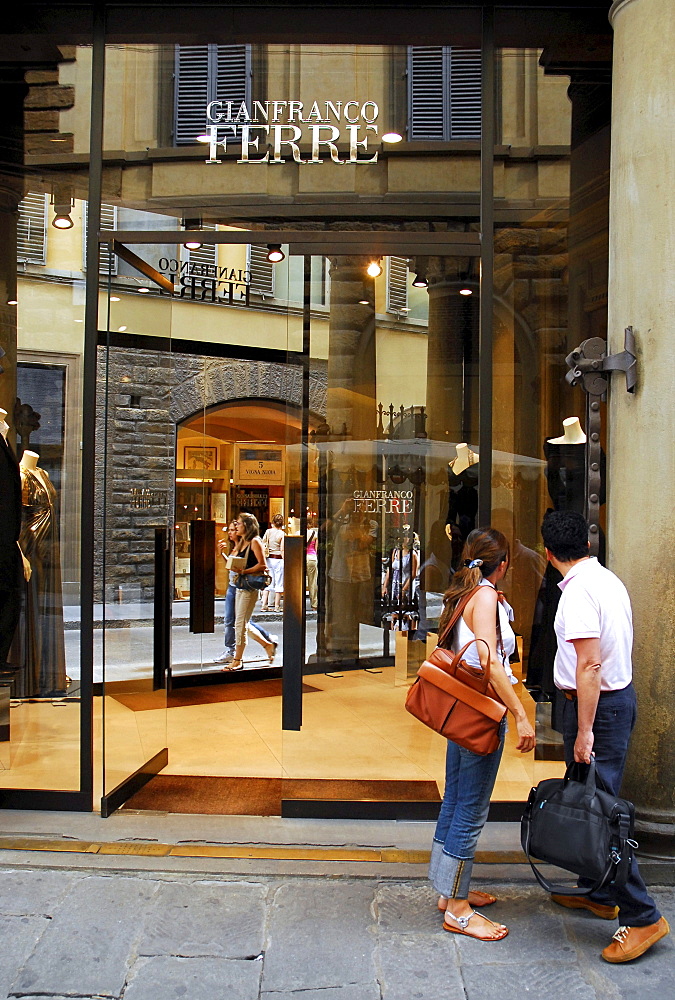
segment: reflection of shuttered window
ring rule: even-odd
[[[395,313],[407,311],[408,301],[408,259],[403,257],[392,256],[387,258],[387,311]]]
[[[447,46],[408,46],[408,88],[409,116],[408,139],[413,140],[480,140],[481,128],[481,51]]]
[[[207,123],[206,108],[211,101],[218,100],[225,102],[224,112],[227,113],[227,102],[232,102],[232,114],[234,118],[242,102],[250,103],[251,49],[250,45],[223,45],[210,44],[190,46],[176,45],[175,64],[175,88],[173,145],[194,145],[198,135],[204,134]],[[223,136],[229,140],[229,133],[225,132]]]
[[[275,265],[267,259],[268,249],[267,245],[260,245],[252,244],[247,248],[247,267],[251,275],[250,286],[251,293],[269,297],[274,297],[274,273]]]
[[[100,260],[99,267],[100,273],[107,273],[118,274],[118,257],[112,253],[111,245],[103,243],[100,246]],[[100,231],[112,231],[117,229],[117,206],[106,204],[101,204]],[[83,270],[86,270],[87,248],[87,203],[83,202],[82,208]]]
[[[17,261],[44,265],[46,261],[47,194],[28,193],[19,206],[19,216],[17,224]]]

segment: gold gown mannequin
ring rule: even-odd
[[[10,662],[22,667],[16,697],[41,697],[66,694],[66,673],[59,534],[56,506],[57,495],[47,473],[42,469],[30,467],[21,462],[22,510],[22,526],[19,544],[32,569],[30,580],[26,581],[20,622],[9,658]]]

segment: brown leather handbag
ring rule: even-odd
[[[473,642],[482,642],[487,646],[485,640],[473,639],[455,654],[443,647],[467,604],[478,588],[476,587],[459,602],[435,650],[420,666],[417,677],[407,695],[405,706],[407,711],[430,728],[455,743],[479,755],[489,755],[499,747],[499,726],[507,710],[490,683],[490,668],[476,668],[463,661],[462,657]]]

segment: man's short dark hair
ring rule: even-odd
[[[589,555],[588,542],[588,525],[584,517],[579,513],[572,511],[551,510],[545,515],[541,528],[541,532],[545,547],[550,551],[555,558],[562,562],[569,562],[583,558]]]

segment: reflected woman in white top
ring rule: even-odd
[[[485,941],[498,941],[508,935],[508,929],[476,912],[473,908],[495,902],[495,896],[469,889],[476,845],[488,814],[490,800],[503,750],[506,722],[503,718],[498,748],[492,754],[480,755],[447,740],[445,789],[432,846],[429,876],[439,896],[438,907],[444,914],[444,930]],[[532,750],[535,743],[534,730],[512,686],[507,670],[509,656],[516,646],[507,611],[500,606],[497,586],[509,569],[509,540],[495,528],[473,529],[466,540],[459,568],[452,577],[444,598],[444,608],[439,625],[440,636],[460,600],[471,594],[461,617],[443,644],[456,651],[473,638],[485,640],[471,646],[465,655],[466,662],[489,668],[491,685],[514,718],[518,737],[517,749],[524,753]]]

